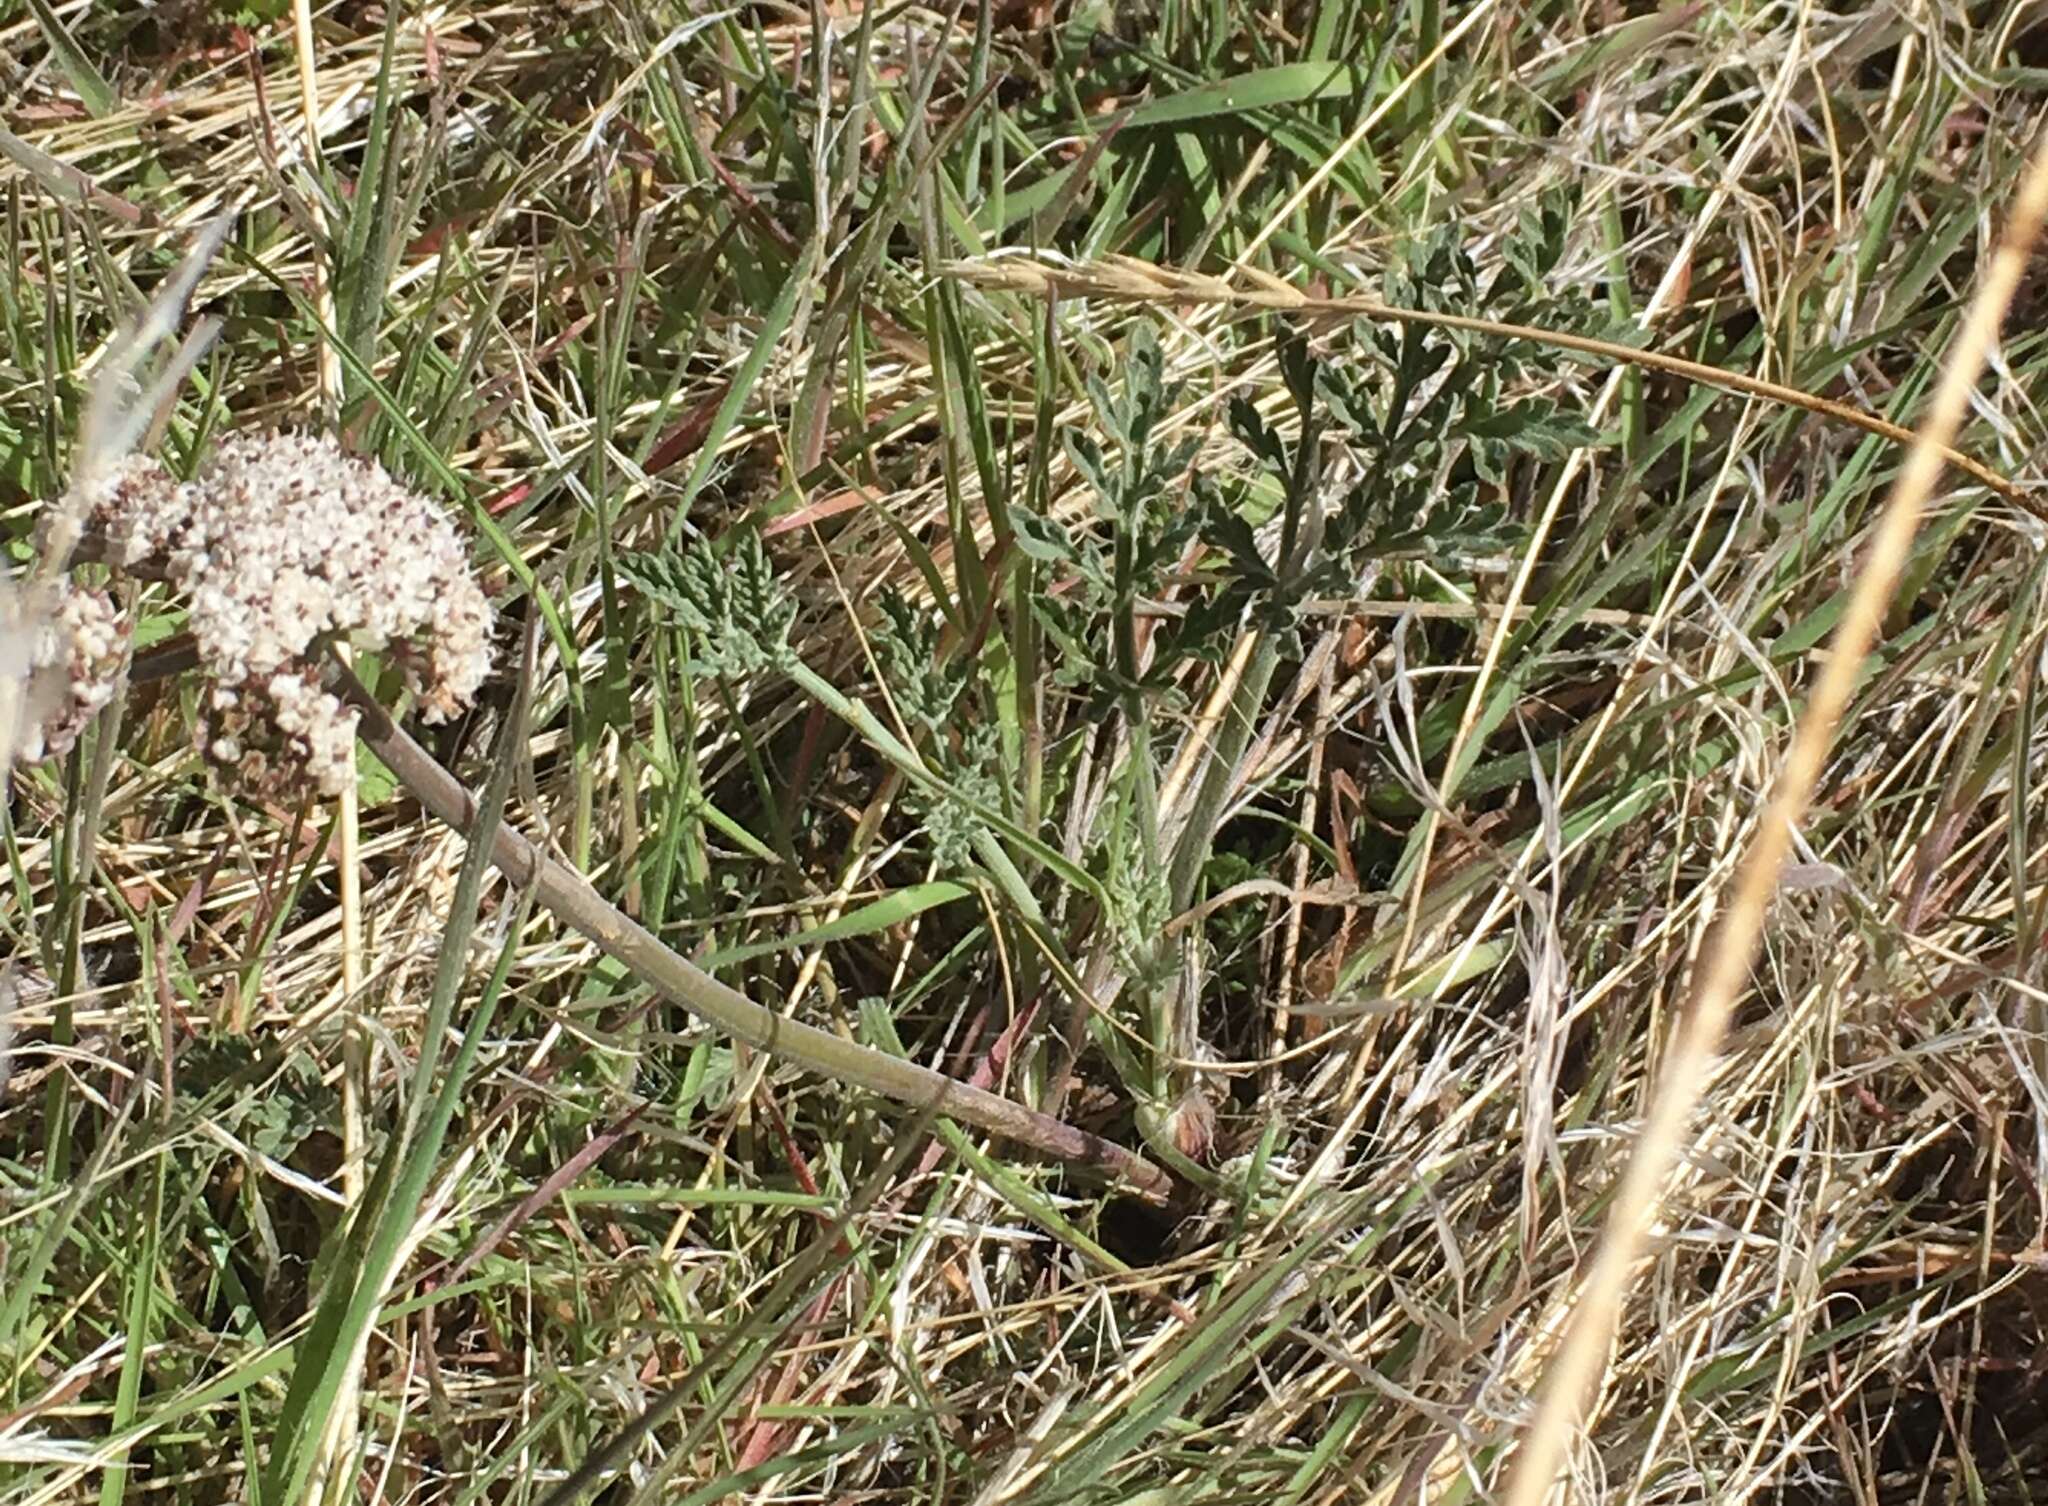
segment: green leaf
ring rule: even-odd
[[[758,532],[744,532],[723,558],[709,543],[682,553],[672,548],[619,555],[613,560],[618,576],[673,611],[679,620],[702,639],[700,647],[704,668],[721,675],[746,675],[781,661],[788,653],[787,638],[797,616],[797,604],[782,588]]]
[[[1062,563],[1075,560],[1077,553],[1073,540],[1061,523],[1013,503],[1011,510],[1014,543],[1019,550],[1029,558],[1046,563]]]
[[[381,807],[392,799],[399,787],[399,782],[393,773],[368,745],[358,741],[356,749],[356,762],[358,801],[361,808],[367,810]]]
[[[1560,412],[1556,404],[1548,399],[1529,399],[1500,409],[1470,421],[1466,431],[1476,438],[1496,440],[1548,459],[1559,458],[1578,448],[1599,443],[1600,433],[1577,418]]]
[[[703,958],[700,965],[709,969],[773,953],[834,942],[885,931],[929,909],[972,896],[973,890],[962,884],[943,881],[910,886],[828,922],[787,936],[720,949]]]
[[[1289,468],[1289,459],[1284,442],[1270,427],[1249,399],[1239,394],[1231,397],[1228,410],[1231,430],[1240,443],[1276,473],[1284,475]]]
[[[708,618],[700,589],[693,579],[690,554],[664,550],[627,553],[617,557],[616,566],[619,574],[648,598],[687,618],[692,627],[707,626]]]
[[[118,94],[92,63],[89,56],[67,29],[47,0],[29,0],[29,7],[64,75],[91,115],[101,119],[120,107]]]
[[[1302,62],[1249,71],[1234,78],[1213,81],[1147,102],[1135,108],[1126,122],[1127,127],[1161,126],[1217,116],[1348,98],[1365,83],[1366,71],[1350,63]]]
[[[1083,432],[1067,431],[1062,434],[1063,446],[1071,462],[1088,480],[1098,499],[1098,510],[1113,509],[1119,490],[1110,474],[1100,447],[1092,437]]]

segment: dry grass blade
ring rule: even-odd
[[[1550,346],[1622,365],[1631,365],[1814,413],[1906,446],[1915,443],[1915,432],[1857,407],[1771,381],[1662,353],[1568,332],[1396,306],[1363,297],[1311,297],[1267,274],[1255,274],[1262,285],[1256,290],[1238,290],[1216,277],[1157,266],[1124,255],[1072,264],[1004,255],[987,260],[948,263],[942,271],[974,286],[1038,296],[1092,297],[1151,304],[1202,304],[1245,307],[1312,316],[1349,316],[1438,327]],[[1937,446],[1937,455],[2011,503],[2048,522],[2048,507],[1987,465],[1943,442]]]
[[[2048,209],[2048,133],[2039,138],[1990,266],[1944,364],[1939,386],[1889,498],[1841,624],[1740,871],[1731,904],[1704,962],[1595,1257],[1580,1284],[1563,1344],[1547,1372],[1542,1403],[1514,1465],[1507,1506],[1537,1506],[1551,1491],[1584,1399],[1609,1348],[1621,1303],[1669,1174],[1758,948],[1764,918],[1800,822],[1814,794],[1836,729],[1878,633],[1926,505],[2021,276]]]
[[[204,354],[219,324],[204,319],[158,371],[148,371],[148,362],[174,331],[195,286],[226,238],[231,222],[222,218],[207,226],[143,313],[114,341],[93,381],[86,412],[80,457],[69,489],[44,515],[40,551],[19,579],[0,580],[0,776],[10,775],[27,729],[30,669],[37,641],[50,620],[54,585],[71,566],[95,487],[121,463],[147,429],[152,415]]]

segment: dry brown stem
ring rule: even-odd
[[[1315,316],[1347,316],[1460,330],[1498,338],[1524,340],[1613,362],[1656,371],[1825,416],[1905,446],[1915,443],[1913,431],[1855,406],[1756,377],[1661,353],[1582,335],[1467,316],[1405,308],[1362,297],[1314,298],[1271,276],[1244,269],[1260,286],[1241,290],[1216,277],[1164,267],[1121,255],[1073,265],[1012,256],[944,264],[942,272],[975,286],[1038,296],[1093,297],[1148,304],[1190,303],[1252,308]],[[1940,457],[2013,504],[2048,522],[2048,507],[1988,466],[1944,443],[1937,447]]]

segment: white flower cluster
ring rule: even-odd
[[[38,620],[29,625],[28,674],[15,754],[28,763],[69,752],[93,716],[111,700],[129,656],[131,630],[107,593],[62,582]]]
[[[314,653],[321,642],[344,640],[389,653],[417,694],[426,720],[444,721],[470,704],[489,667],[490,612],[454,525],[438,506],[395,482],[377,463],[346,456],[330,439],[275,434],[226,439],[193,483],[177,483],[153,463],[132,461],[95,488],[93,524],[116,568],[148,566],[184,590],[201,665],[214,677],[199,735],[205,754],[254,790],[277,790],[305,780],[332,796],[346,783],[357,713],[323,688]]]

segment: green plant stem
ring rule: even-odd
[[[1207,760],[1186,821],[1179,829],[1168,871],[1172,913],[1183,913],[1190,905],[1235,781],[1238,764],[1250,742],[1253,727],[1280,659],[1281,636],[1270,627],[1252,629],[1262,634],[1217,731],[1213,756]],[[1310,521],[1318,518],[1314,493],[1319,480],[1317,414],[1303,411],[1301,438],[1296,450],[1284,506],[1279,571],[1283,584],[1290,584],[1304,572],[1320,531]]]
[[[1256,719],[1280,660],[1281,638],[1272,629],[1265,629],[1217,731],[1213,756],[1207,759],[1188,814],[1174,846],[1168,881],[1173,913],[1178,914],[1188,909],[1213,844],[1216,830],[1236,782],[1237,768],[1250,742]]]

